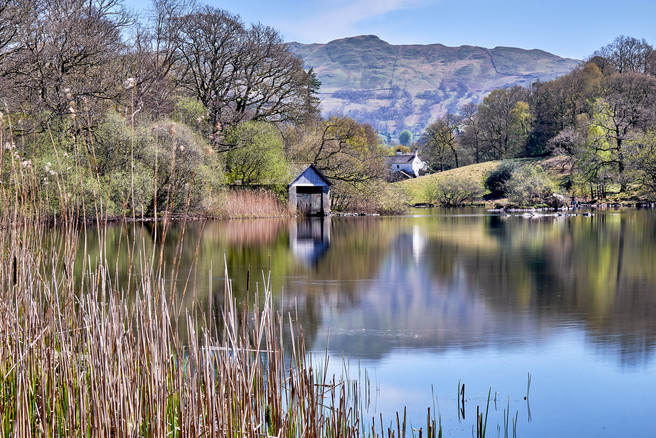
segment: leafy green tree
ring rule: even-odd
[[[656,194],[656,131],[650,130],[635,137],[634,140],[636,147],[636,153],[632,156],[631,163],[632,167],[636,170],[636,181],[640,183],[644,191],[646,196],[652,199]]]
[[[409,146],[412,142],[413,137],[411,132],[408,130],[403,130],[399,135],[399,143],[404,146]]]
[[[229,183],[239,183],[244,185],[263,184],[278,184],[286,182],[289,173],[288,164],[285,158],[283,144],[279,131],[271,124],[263,122],[245,122],[233,128],[227,133],[225,141],[230,145],[230,150],[226,156],[226,170]]]
[[[531,118],[530,109],[526,102],[529,96],[529,90],[518,86],[507,89],[498,89],[491,92],[479,106],[478,111],[481,133],[485,145],[490,151],[491,158],[496,159],[510,158],[521,155],[525,150]]]
[[[186,97],[182,96],[176,103],[175,109],[173,117],[177,122],[182,123],[192,128],[196,128],[199,132],[203,132],[207,130],[207,110],[203,104],[197,99],[190,97]]]
[[[153,200],[148,207],[147,214],[153,214],[155,210],[159,212],[165,209],[171,212],[181,212],[187,210],[199,212],[204,212],[211,208],[208,204],[215,198],[223,181],[224,176],[223,167],[219,156],[204,139],[185,125],[170,121],[159,121],[149,127],[150,138],[144,154],[144,163],[154,174],[156,191],[153,195]]]
[[[620,192],[624,192],[627,187],[627,179],[625,173],[631,138],[646,129],[653,124],[653,109],[656,102],[656,79],[645,75],[629,73],[608,77],[604,83],[604,97],[597,100],[594,107],[594,113],[590,138],[590,145],[596,153],[596,164],[617,171],[617,181],[620,185]]]

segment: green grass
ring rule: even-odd
[[[426,189],[431,185],[444,178],[453,177],[469,180],[482,185],[487,173],[497,168],[503,161],[497,160],[462,167],[403,181],[394,184],[406,190],[411,204],[426,203]]]

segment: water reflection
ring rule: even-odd
[[[322,350],[330,332],[330,350],[363,358],[381,358],[398,349],[427,349],[433,351],[493,346],[504,348],[538,343],[564,328],[579,328],[602,357],[613,357],[625,366],[641,366],[652,359],[656,335],[656,222],[653,211],[628,211],[575,217],[528,217],[481,214],[432,214],[415,217],[377,218],[312,218],[302,221],[276,219],[205,222],[171,226],[164,241],[161,225],[117,226],[107,231],[109,259],[117,259],[118,278],[128,279],[129,260],[139,265],[144,251],[146,260],[163,253],[163,264],[169,271],[179,264],[179,278],[169,286],[187,302],[205,308],[211,300],[216,311],[221,304],[224,266],[228,268],[238,300],[249,300],[261,285],[263,272],[271,271],[272,286],[280,305],[289,310],[298,309],[308,344]],[[100,250],[93,238],[97,233],[89,231],[86,243],[90,261]],[[137,251],[129,242],[139,241]]]
[[[331,216],[322,216],[320,217],[306,217],[290,223],[289,242],[290,247],[293,254],[297,260],[306,266],[315,266],[319,260],[327,251],[330,245],[330,238]]]
[[[238,301],[252,301],[263,280],[262,272],[269,272],[277,306],[297,316],[309,348],[332,351],[338,372],[340,354],[375,370],[380,398],[375,408],[384,411],[386,419],[404,404],[418,425],[432,403],[430,389],[434,383],[441,403],[453,404],[442,411],[447,436],[470,436],[470,413],[462,424],[456,417],[455,383],[462,379],[468,386],[468,410],[484,404],[489,387],[499,391],[500,409],[490,413],[490,425],[503,424],[504,400],[510,399],[512,412],[519,409],[521,436],[562,436],[595,434],[599,436],[645,436],[656,428],[655,417],[649,414],[649,394],[656,390],[654,350],[656,339],[656,213],[651,211],[626,211],[573,216],[524,217],[459,211],[390,218],[364,217],[301,221],[276,219],[205,222],[171,226],[164,241],[161,225],[111,226],[106,233],[108,258],[116,261],[117,276],[127,285],[130,260],[137,265],[161,253],[166,272],[180,272],[168,285],[185,308],[195,307],[201,313],[218,315],[222,304],[225,265],[229,271]],[[84,243],[92,263],[100,249],[91,228]],[[533,375],[530,412],[524,399],[527,371]]]

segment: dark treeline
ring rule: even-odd
[[[211,215],[225,214],[227,185],[286,185],[298,167],[291,163],[313,163],[336,181],[335,207],[347,208],[366,192],[379,187],[385,172],[376,136],[371,128],[346,118],[320,119],[317,78],[311,69],[306,69],[302,60],[291,52],[278,31],[262,24],[245,25],[239,17],[226,11],[181,0],[156,0],[143,16],[134,16],[120,0],[0,0],[1,175],[3,199],[15,199],[33,206],[33,212],[53,217],[72,210],[91,217],[154,216],[165,210],[173,213],[185,211]]]
[[[457,114],[448,114],[428,126],[421,140],[425,152],[434,171],[440,171],[468,164],[500,159],[557,155],[566,157],[569,176],[562,181],[563,187],[573,195],[604,199],[609,192],[647,196],[653,199],[656,187],[656,51],[644,40],[621,36],[596,52],[586,61],[567,75],[548,82],[537,82],[529,89],[518,86],[494,90],[478,105],[472,104],[464,105]]]

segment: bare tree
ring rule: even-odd
[[[178,59],[177,53],[175,49],[176,37],[176,18],[189,12],[193,5],[185,0],[153,0],[153,9],[148,12],[145,22],[137,25],[131,41],[131,51],[125,62],[125,76],[134,78],[135,101],[131,103],[136,109],[145,108],[156,117],[170,113],[172,106],[172,100],[178,85],[171,74],[172,69]]]
[[[210,121],[214,127],[214,142],[218,143],[221,131],[242,121],[251,120],[278,122],[297,120],[308,110],[308,90],[315,84],[304,70],[301,59],[291,52],[277,31],[272,28],[258,24],[246,29],[238,17],[222,10],[205,6],[200,10],[176,18],[176,47],[180,60],[177,66],[177,73],[180,84],[194,94],[207,108]]]
[[[427,127],[425,132],[422,137],[426,148],[425,152],[434,170],[444,171],[448,167],[459,167],[457,145],[457,137],[459,134],[459,126],[461,122],[461,117],[448,113]]]
[[[25,10],[25,2],[21,0],[0,0],[0,59],[15,49],[13,42],[14,43],[18,34],[18,27]]]
[[[287,150],[290,161],[312,163],[331,180],[344,182],[350,184],[356,184],[375,179],[383,179],[387,176],[389,171],[384,158],[382,149],[378,148],[378,138],[372,134],[372,128],[368,125],[361,125],[354,120],[346,117],[332,117],[326,120],[301,126],[287,133],[286,140],[289,146]]]
[[[121,34],[122,30],[131,24],[131,18],[122,7],[119,0],[36,0],[28,2],[17,31],[16,40],[17,47],[7,56],[6,75],[12,82],[14,90],[20,98],[15,99],[18,105],[28,100],[36,109],[46,110],[57,117],[75,110],[75,106],[85,99],[92,112],[94,103],[117,98],[123,93],[123,81],[115,76],[116,70],[111,67],[116,59],[125,52]]]
[[[653,59],[653,47],[644,40],[622,35],[614,39],[613,42],[597,51],[593,54],[593,58],[596,56],[603,58],[613,66],[616,72],[621,73],[625,73],[629,72],[636,73],[648,73]]]
[[[461,143],[462,147],[472,156],[474,163],[479,163],[485,160],[485,152],[483,148],[483,142],[481,129],[477,114],[478,112],[478,106],[473,103],[467,103],[460,110],[462,128]]]

